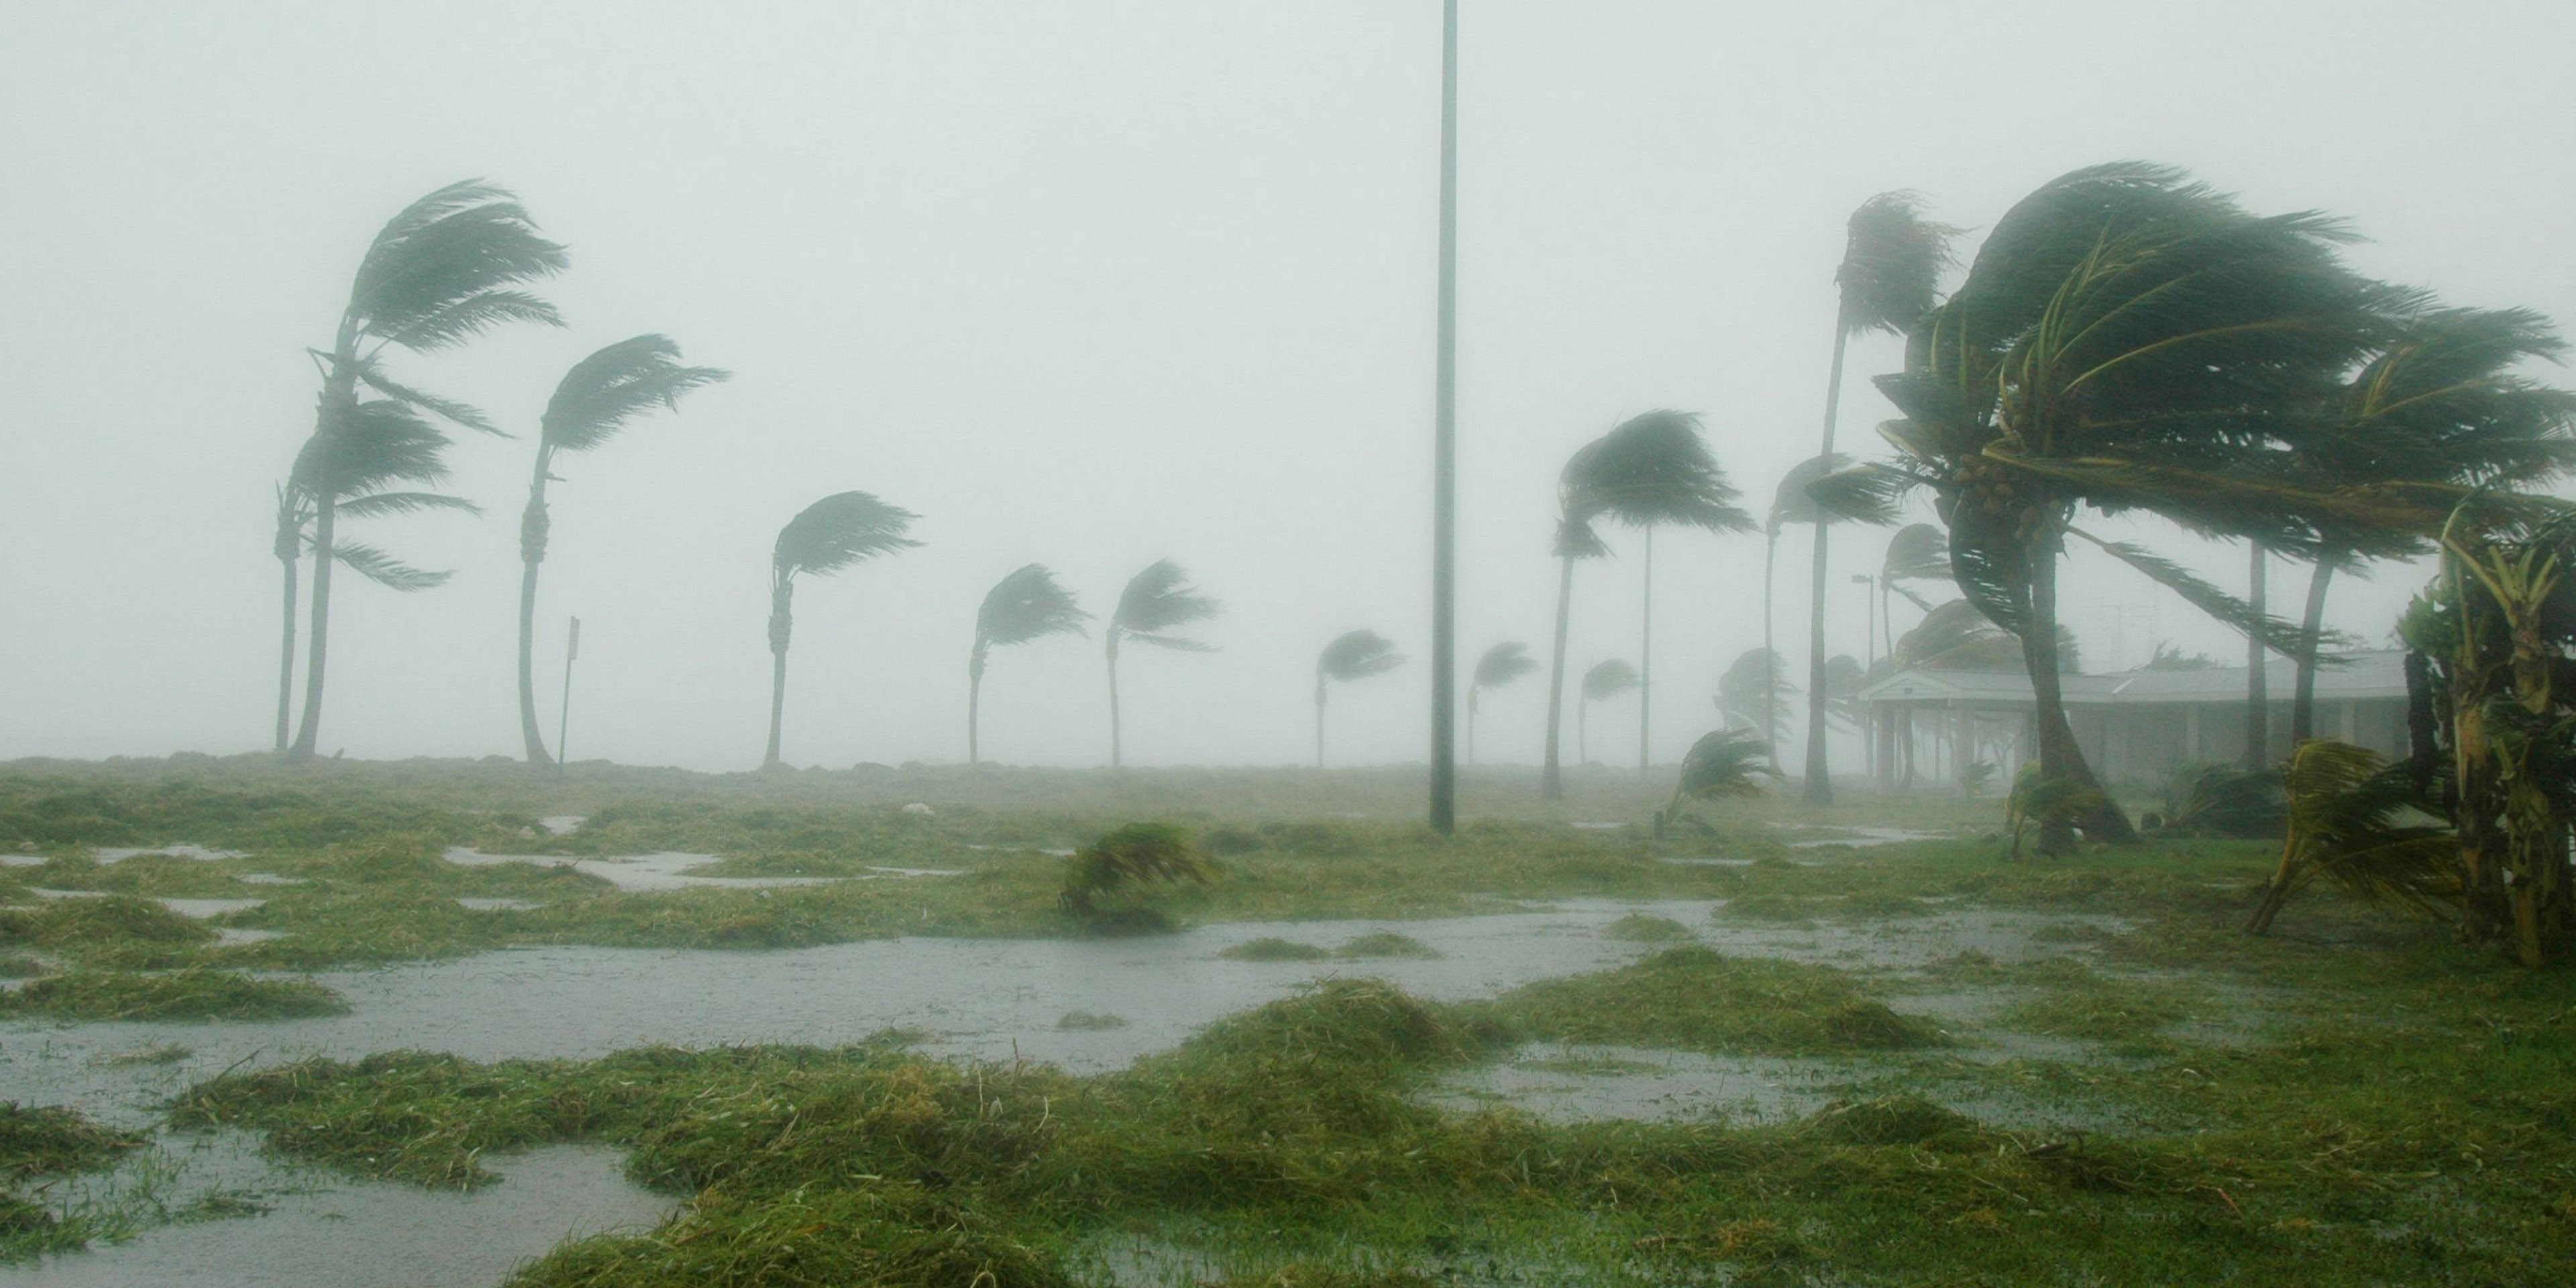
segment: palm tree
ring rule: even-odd
[[[1759,777],[1779,778],[1779,772],[1766,763],[1770,756],[1762,741],[1748,729],[1728,728],[1703,735],[1684,756],[1675,790],[1665,807],[1654,816],[1654,833],[1659,837],[1664,836],[1684,805],[1692,800],[1761,796]]]
[[[1079,609],[1071,593],[1057,582],[1051,570],[1033,562],[1013,570],[990,588],[979,609],[970,660],[969,741],[970,766],[980,763],[979,735],[980,687],[992,647],[1018,645],[1056,634],[1087,635],[1081,624],[1090,617]]]
[[[530,764],[551,764],[538,724],[533,683],[533,650],[538,579],[551,531],[546,490],[557,454],[588,451],[614,438],[628,422],[657,406],[675,411],[679,397],[691,389],[730,378],[721,368],[681,366],[679,346],[665,336],[647,334],[604,347],[574,365],[560,381],[541,419],[539,443],[520,535],[523,572],[519,606],[518,689],[526,755]]]
[[[1161,559],[1138,573],[1127,584],[1104,631],[1109,687],[1113,769],[1122,766],[1118,659],[1122,640],[1178,651],[1213,652],[1215,646],[1175,634],[1176,629],[1217,616],[1223,610],[1220,602],[1197,591],[1179,564]]]
[[[1481,691],[1502,687],[1537,669],[1539,663],[1529,656],[1527,646],[1520,642],[1512,641],[1494,644],[1479,659],[1472,676],[1467,712],[1469,763],[1475,763],[1475,729]]]
[[[1777,688],[1784,683],[1778,676],[1780,658],[1768,649],[1753,649],[1742,652],[1720,677],[1714,703],[1729,726],[1772,736],[1763,739],[1767,744],[1779,731],[1785,719],[1777,701]]]
[[[763,768],[779,766],[786,665],[792,625],[791,606],[796,577],[826,575],[871,558],[921,545],[906,535],[916,515],[863,492],[852,491],[829,495],[807,507],[783,526],[774,545],[768,635],[773,658],[773,687],[768,744]]]
[[[2568,343],[2545,318],[2528,310],[2439,309],[2411,319],[2334,394],[2327,431],[2304,440],[2286,462],[2320,488],[2363,486],[2389,478],[2444,482],[2467,488],[2529,485],[2560,477],[2575,463],[2576,395],[2542,386],[2514,372],[2525,360],[2561,360]],[[2293,747],[2314,736],[2314,686],[2328,586],[2338,570],[2358,569],[2364,560],[2422,554],[2429,546],[2427,532],[2330,524],[2320,532],[2301,625],[2290,736]]]
[[[1752,531],[1753,520],[1733,504],[1737,493],[1703,441],[1697,415],[1658,409],[1635,416],[1575,452],[1560,475],[1560,513],[1555,550],[1562,564],[1542,788],[1543,795],[1552,799],[1563,795],[1559,759],[1565,659],[1574,560],[1609,554],[1593,527],[1603,517],[1643,528],[1666,522],[1718,531]]]
[[[475,180],[440,188],[409,205],[380,230],[363,259],[329,351],[312,350],[323,379],[313,438],[328,439],[359,431],[361,385],[387,401],[487,433],[501,432],[479,411],[396,382],[380,362],[388,347],[428,353],[462,344],[498,325],[515,321],[562,325],[554,306],[515,287],[560,272],[568,261],[563,247],[542,237],[524,209],[504,190]],[[313,575],[305,705],[289,758],[303,761],[314,755],[319,733],[326,668],[331,581],[340,499],[349,489],[336,472],[343,452],[325,452],[307,490],[313,500],[312,544],[317,556]]]
[[[1361,629],[1348,632],[1327,643],[1317,662],[1315,694],[1317,764],[1320,769],[1324,763],[1324,723],[1329,683],[1349,682],[1385,673],[1400,665],[1405,659],[1395,651],[1391,641],[1371,630]]]
[[[1623,660],[1614,658],[1596,664],[1583,675],[1578,702],[1578,763],[1589,764],[1587,730],[1589,705],[1642,688],[1638,671]]]
[[[1921,196],[1905,190],[1876,194],[1858,207],[1847,221],[1846,248],[1835,277],[1839,300],[1819,456],[1833,454],[1847,344],[1852,336],[1881,331],[1899,335],[1909,330],[1932,308],[1941,271],[1955,262],[1948,246],[1959,230],[1924,218]],[[1809,803],[1831,803],[1826,737],[1827,655],[1824,639],[1824,605],[1828,574],[1828,525],[1816,524],[1811,569],[1808,732],[1804,792]]]
[[[1777,546],[1784,527],[1791,524],[1823,524],[1838,521],[1842,517],[1820,508],[1807,489],[1819,479],[1846,467],[1851,459],[1839,453],[1828,453],[1802,461],[1784,474],[1777,486],[1765,524],[1764,635],[1763,654],[1771,660],[1772,673],[1764,679],[1766,701],[1775,710],[1781,686],[1774,636],[1774,595]],[[1766,740],[1766,754],[1772,757],[1771,768],[1776,771],[1781,722],[1776,715],[1760,723],[1770,730]]]
[[[1836,509],[1890,516],[1897,491],[1930,486],[1949,533],[1955,580],[1983,614],[2020,637],[2037,701],[2041,773],[2094,792],[2077,823],[2096,840],[2133,840],[2134,830],[2086,765],[2065,715],[2056,654],[2056,565],[2070,536],[2098,546],[2278,649],[2294,647],[2296,632],[2138,546],[2098,539],[2072,524],[2075,507],[2149,510],[2194,530],[2299,550],[2318,522],[2421,523],[2426,503],[2397,492],[2326,492],[2277,477],[2267,460],[2312,420],[2316,400],[2362,357],[2410,295],[2352,275],[2334,254],[2343,226],[2315,213],[2260,218],[2169,168],[2123,163],[2077,171],[2040,188],[1997,223],[1961,288],[1912,332],[1906,370],[1878,382],[1907,418],[1881,427],[1899,458],[1822,480],[1816,491]],[[2060,853],[2072,834],[2056,821],[2043,826],[2042,850]]]
[[[1891,592],[1905,598],[1920,611],[1930,613],[1932,604],[1906,584],[1915,581],[1950,581],[1952,577],[1947,534],[1936,524],[1917,522],[1899,529],[1891,538],[1883,559],[1878,585],[1881,602],[1880,618],[1885,636],[1885,652],[1894,653],[1894,636],[1887,597]]]
[[[390,490],[397,484],[439,485],[448,477],[441,455],[448,441],[444,434],[401,404],[384,399],[358,402],[343,433],[308,440],[286,482],[277,488],[276,530],[272,549],[282,568],[283,597],[275,751],[283,756],[289,749],[297,619],[298,562],[315,544],[311,528],[319,508],[311,489],[317,476],[330,475],[340,490],[335,511],[344,519],[444,510],[480,515],[480,508],[461,498],[433,492]],[[400,593],[411,593],[445,584],[453,573],[416,569],[367,544],[342,539],[334,543],[332,558],[368,579]]]

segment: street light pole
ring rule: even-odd
[[[1432,641],[1432,714],[1429,823],[1442,836],[1454,833],[1456,780],[1455,745],[1455,518],[1456,148],[1457,0],[1444,0],[1442,81],[1437,326],[1435,366],[1435,454],[1433,510]]]

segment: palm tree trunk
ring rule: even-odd
[[[1316,733],[1316,764],[1318,769],[1325,767],[1325,719],[1327,688],[1327,681],[1319,674],[1315,691]]]
[[[1121,740],[1121,720],[1118,681],[1118,641],[1114,627],[1107,635],[1106,654],[1112,746],[1112,768],[1123,768]]]
[[[283,757],[289,747],[299,584],[297,565],[301,536],[300,529],[291,529],[283,533],[281,544],[287,552],[280,556],[283,584],[278,700],[275,727],[275,752]]]
[[[1769,767],[1776,773],[1780,767],[1777,739],[1780,729],[1780,716],[1777,691],[1777,656],[1774,644],[1774,577],[1779,530],[1775,523],[1767,529],[1763,611],[1763,633],[1765,696],[1765,717],[1763,733]]]
[[[1562,557],[1559,600],[1556,617],[1542,773],[1542,796],[1546,799],[1561,799],[1564,795],[1560,762],[1561,721],[1567,647],[1570,623],[1570,598],[1574,561],[1572,554]]]
[[[2312,574],[2302,621],[2301,652],[2298,656],[2290,735],[2293,748],[2314,736],[2315,683],[2323,612],[2329,587],[2340,552],[2331,547],[2321,549]]]
[[[2266,650],[2259,633],[2249,632],[2247,644],[2248,660],[2245,769],[2260,772],[2268,763],[2268,683]],[[2249,542],[2249,604],[2257,619],[2266,613],[2266,551],[2259,542]]]
[[[336,502],[330,491],[337,486],[336,480],[326,480],[318,498],[314,532],[316,567],[312,583],[305,700],[296,738],[289,750],[290,761],[308,761],[316,755],[327,654],[327,633],[336,523]]]
[[[544,745],[538,720],[533,680],[533,650],[536,602],[540,568],[546,553],[550,522],[544,495],[549,463],[546,449],[539,447],[528,503],[523,513],[521,536],[523,571],[519,605],[519,628],[517,654],[518,693],[526,758],[532,766],[553,763]]]
[[[1651,686],[1652,599],[1653,583],[1653,524],[1647,524],[1644,530],[1643,555],[1643,617],[1641,625],[1639,724],[1639,771],[1642,776],[1649,771],[1649,733]]]
[[[781,764],[781,737],[788,648],[792,624],[791,609],[792,583],[775,588],[773,595],[773,610],[769,623],[769,637],[773,660],[773,688],[768,741],[763,768],[774,768]]]
[[[984,673],[987,653],[985,645],[979,640],[970,658],[970,695],[968,717],[969,753],[970,767],[980,763],[979,740],[980,685]]]
[[[2102,805],[2074,820],[2089,840],[2117,843],[2136,842],[2137,836],[2125,815],[2102,787],[2082,754],[2064,707],[2060,674],[2056,580],[2060,538],[2046,537],[2034,542],[2028,557],[2030,598],[2027,632],[2022,641],[2026,667],[2033,684],[2042,776],[2060,779],[2101,794]],[[2067,822],[2060,820],[2042,825],[2039,849],[2044,854],[2060,854],[2071,850],[2073,838]]]
[[[1810,804],[1831,804],[1832,796],[1826,744],[1826,653],[1823,632],[1829,525],[1819,515],[1814,540],[1811,574],[1809,717],[1803,798]],[[1838,306],[1820,455],[1831,453],[1835,434],[1848,337],[1849,310]]]
[[[1478,710],[1480,690],[1471,685],[1466,714],[1468,763],[1472,766],[1477,763],[1475,731]]]

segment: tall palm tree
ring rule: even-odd
[[[1167,559],[1148,566],[1129,580],[1104,631],[1109,687],[1113,769],[1123,766],[1118,660],[1122,641],[1129,640],[1159,648],[1191,652],[1213,652],[1216,646],[1175,634],[1179,628],[1217,616],[1222,610],[1220,602],[1199,592],[1179,565]]]
[[[463,344],[495,326],[515,321],[562,325],[554,306],[515,287],[560,272],[568,261],[563,247],[543,237],[522,207],[504,189],[470,180],[436,190],[408,206],[379,231],[359,267],[330,349],[311,351],[323,375],[313,437],[326,440],[356,429],[362,386],[383,399],[487,434],[501,432],[478,411],[393,380],[380,360],[389,347],[427,353]],[[328,622],[340,500],[347,488],[335,472],[340,453],[328,452],[309,487],[314,506],[312,543],[317,556],[312,583],[305,705],[290,759],[310,759],[318,741],[327,660]]]
[[[2054,651],[2057,564],[2069,536],[2098,546],[2278,650],[2294,649],[2297,632],[2138,546],[2098,539],[2072,523],[2075,506],[2152,512],[2199,532],[2257,540],[2278,551],[2312,547],[2315,524],[2329,520],[2367,525],[2422,523],[2428,501],[2401,488],[2329,492],[2278,477],[2268,458],[2313,423],[2316,404],[2416,297],[2353,275],[2334,252],[2344,227],[2314,212],[2261,218],[2170,168],[2126,162],[2074,172],[2040,188],[1997,223],[1960,290],[1912,332],[1906,371],[1878,382],[1907,418],[1881,427],[1900,457],[1820,482],[1835,508],[1886,506],[1903,487],[1930,486],[1950,532],[1955,581],[1988,617],[2021,637],[2038,704],[2040,774],[2098,794],[2081,816],[2044,827],[2042,849],[2062,850],[2072,821],[2098,840],[2134,839],[2128,820],[2099,788],[2067,724]]]
[[[2569,344],[2544,317],[2524,309],[2436,309],[2411,319],[2334,394],[2325,432],[2303,439],[2284,461],[2321,488],[2364,486],[2385,479],[2438,480],[2466,488],[2523,487],[2561,477],[2576,463],[2576,395],[2539,385],[2515,372],[2527,360],[2561,361]],[[2330,523],[2320,534],[2300,630],[2290,736],[2293,747],[2314,737],[2314,683],[2329,585],[2337,571],[2359,568],[2364,560],[2421,554],[2429,548],[2428,532]]]
[[[1641,679],[1636,669],[1621,659],[1611,658],[1598,663],[1588,669],[1582,678],[1578,702],[1578,763],[1588,764],[1588,708],[1593,702],[1607,700],[1641,688]]]
[[[1487,689],[1502,687],[1537,669],[1538,663],[1530,656],[1526,645],[1516,641],[1494,644],[1480,658],[1473,672],[1467,709],[1469,763],[1475,763],[1475,730],[1481,692]]]
[[[480,515],[480,508],[461,498],[435,492],[394,490],[398,484],[440,485],[448,475],[441,455],[449,440],[431,424],[390,399],[359,402],[342,434],[308,440],[287,480],[277,488],[276,529],[272,549],[282,568],[283,597],[275,751],[282,756],[289,751],[296,638],[299,560],[316,546],[311,528],[319,508],[312,489],[317,478],[327,474],[341,491],[334,509],[345,519],[445,510]],[[333,559],[368,579],[400,593],[411,593],[445,584],[453,573],[413,568],[372,545],[343,539],[333,543]]]
[[[519,701],[526,755],[530,764],[551,764],[538,724],[533,683],[533,650],[538,579],[551,531],[546,489],[558,454],[589,451],[616,436],[626,424],[656,406],[675,411],[679,397],[691,389],[730,378],[724,369],[682,366],[678,345],[666,337],[648,333],[604,347],[574,365],[560,381],[541,419],[539,440],[521,532],[522,576],[517,657]]]
[[[1594,525],[1606,518],[1641,528],[1666,522],[1721,532],[1750,532],[1757,525],[1733,503],[1738,494],[1705,444],[1696,414],[1660,409],[1636,415],[1575,452],[1560,475],[1560,513],[1555,548],[1562,565],[1542,789],[1549,799],[1563,795],[1559,759],[1565,659],[1574,560],[1608,555]]]
[[[1905,333],[1932,308],[1941,271],[1955,262],[1948,246],[1959,230],[1925,218],[1923,198],[1911,191],[1878,193],[1860,205],[1848,219],[1845,252],[1835,274],[1838,302],[1820,454],[1833,454],[1847,344],[1852,337],[1874,332]],[[1828,574],[1828,525],[1816,524],[1811,568],[1808,735],[1803,795],[1811,803],[1830,803],[1831,793],[1826,737],[1827,699],[1824,605]]]
[[[1850,465],[1851,457],[1831,452],[1802,461],[1785,473],[1776,487],[1765,524],[1764,635],[1763,654],[1773,669],[1765,679],[1765,700],[1775,712],[1781,685],[1774,636],[1774,596],[1777,546],[1784,527],[1791,524],[1824,524],[1839,521],[1841,517],[1820,507],[1809,493],[1810,486],[1823,477]],[[1777,714],[1762,723],[1769,729],[1763,751],[1772,758],[1771,769],[1777,770],[1778,745],[1782,732]],[[1797,686],[1789,685],[1790,693],[1798,692]]]
[[[868,559],[921,545],[906,534],[917,515],[862,492],[850,491],[827,496],[807,507],[783,526],[774,545],[768,635],[773,658],[773,688],[768,743],[763,768],[781,764],[780,749],[787,657],[792,627],[791,606],[796,577],[827,575]]]
[[[1386,673],[1405,661],[1389,640],[1371,630],[1361,629],[1348,632],[1329,642],[1319,655],[1316,671],[1315,700],[1317,766],[1322,768],[1325,757],[1325,715],[1329,683],[1345,683]]]
[[[980,687],[992,647],[1016,645],[1057,634],[1087,635],[1082,625],[1091,616],[1079,609],[1072,594],[1057,582],[1051,569],[1033,562],[1013,570],[990,588],[979,609],[969,667],[970,687],[968,722],[970,765],[979,764]]]

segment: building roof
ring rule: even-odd
[[[2061,676],[2063,699],[2070,706],[2169,703],[2242,703],[2245,699],[2249,671],[2244,667],[2217,667],[2194,670],[2136,670],[2099,675]],[[2025,673],[1951,670],[1923,668],[1899,672],[1864,687],[1858,696],[1865,702],[1952,701],[1983,704],[2020,705],[2036,702],[2031,683]],[[2319,701],[2403,699],[2406,693],[2401,650],[2345,652],[2343,665],[2322,665],[2316,673],[2315,690]],[[2297,673],[2293,660],[2274,658],[2266,666],[2266,684],[2275,701],[2289,700]]]

